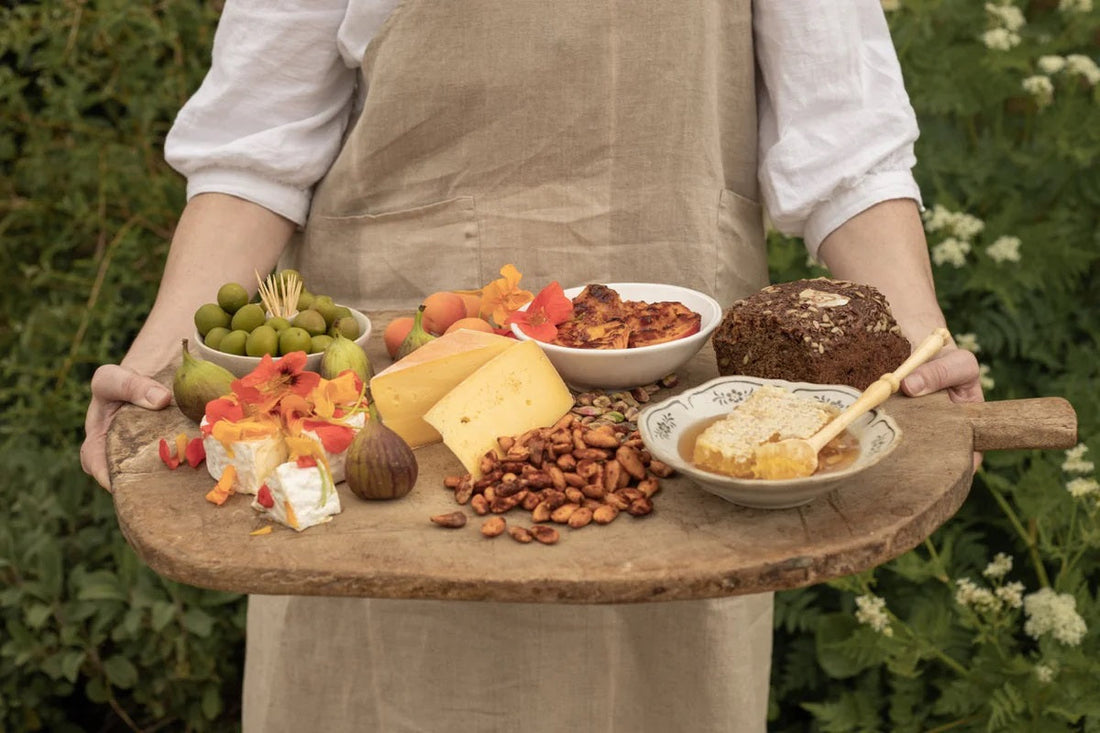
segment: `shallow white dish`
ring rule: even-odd
[[[652,283],[609,283],[605,285],[617,292],[623,300],[651,303],[673,301],[681,303],[701,316],[700,330],[694,334],[670,342],[629,349],[593,349],[573,348],[538,342],[564,381],[571,386],[581,388],[621,389],[650,384],[674,372],[685,364],[699,351],[722,318],[722,309],[716,300],[701,292],[675,285]],[[584,285],[563,290],[565,296],[571,299],[583,292]],[[512,331],[520,340],[533,340],[517,325],[512,325]]]
[[[223,366],[235,375],[241,377],[247,375],[259,365],[262,357],[254,357],[230,354],[218,351],[205,345],[197,330],[194,330],[190,341],[192,348],[192,353],[198,357]],[[355,309],[348,308],[360,326],[360,335],[354,342],[365,349],[371,334],[371,323],[369,318],[363,313]],[[305,370],[315,372],[319,371],[322,353],[307,354]]]
[[[855,461],[844,469],[813,475],[805,478],[785,480],[739,479],[700,469],[680,455],[679,445],[686,432],[709,418],[727,414],[762,385],[770,384],[784,388],[795,394],[815,399],[842,409],[856,400],[861,392],[853,388],[839,385],[823,385],[741,376],[723,376],[647,407],[638,417],[638,428],[644,443],[653,456],[673,467],[681,474],[689,477],[704,489],[732,503],[753,508],[779,509],[800,506],[844,484],[854,476],[880,461],[893,451],[901,440],[901,430],[891,417],[878,408],[857,419],[848,430],[859,440],[860,452]]]

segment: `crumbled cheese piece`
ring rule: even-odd
[[[299,531],[330,520],[333,515],[340,513],[341,509],[340,501],[332,478],[321,465],[301,467],[295,462],[286,462],[277,466],[264,483],[253,502],[252,507],[276,521]]]

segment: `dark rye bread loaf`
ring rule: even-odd
[[[883,374],[892,371],[912,353],[910,343],[903,337],[884,296],[875,288],[842,280],[818,278],[775,284],[732,304],[712,337],[719,374],[740,375],[824,384],[844,384],[862,390]]]

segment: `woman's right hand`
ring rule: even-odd
[[[114,415],[123,404],[129,403],[153,410],[164,409],[172,400],[171,390],[155,380],[124,366],[110,364],[99,367],[94,374],[91,383],[92,398],[85,418],[85,439],[80,451],[82,469],[94,478],[103,487],[110,491],[110,480],[106,452],[106,432]]]

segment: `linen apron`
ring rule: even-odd
[[[535,292],[553,279],[567,287],[592,282],[652,281],[681,284],[711,293],[724,305],[764,286],[767,278],[756,174],[756,117],[750,0],[710,0],[620,4],[611,0],[402,0],[368,47],[363,62],[364,104],[339,156],[316,192],[304,239],[283,263],[298,268],[314,290],[363,309],[412,309],[431,291],[483,286],[510,262],[523,274],[522,286]],[[253,596],[249,599],[243,723],[245,731],[492,731],[657,733],[765,730],[772,631],[772,594],[701,601],[586,605]]]

